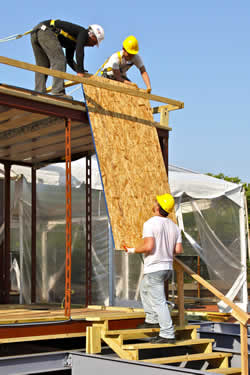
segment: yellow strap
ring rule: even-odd
[[[100,71],[102,72],[100,73],[103,74],[102,69],[106,64],[110,58],[111,56],[109,58],[105,60],[105,61],[102,65],[97,71],[94,75],[95,76],[97,76]],[[121,53],[119,50],[117,53],[119,60],[120,64],[122,59]],[[106,71],[110,71],[113,69],[110,67],[106,69],[108,70]]]
[[[64,36],[64,37],[69,39],[73,41],[76,41],[76,38],[75,38],[68,33],[61,29],[58,30],[60,30],[59,33],[59,34]],[[51,20],[50,22],[50,26],[54,26],[55,28],[55,20]]]
[[[117,53],[119,60],[120,64],[122,60],[121,52],[119,50]]]

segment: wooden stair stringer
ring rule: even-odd
[[[178,341],[177,340],[175,344],[158,344],[148,343],[130,344],[122,345],[122,349],[127,350],[135,350],[152,349],[170,347],[184,346],[205,345],[207,347],[205,352],[211,352],[212,350],[212,344],[214,341],[214,339],[200,339],[192,340],[194,339],[190,339],[188,340],[182,340]]]
[[[119,356],[119,358],[127,360],[138,360],[138,351],[133,349],[129,350],[124,350],[120,344],[120,339],[118,338],[114,338],[106,337],[105,334],[102,334],[101,337],[104,342]]]
[[[220,359],[223,361],[224,358],[228,358],[232,356],[232,354],[230,353],[216,352],[213,352],[209,353],[203,353],[191,354],[176,356],[163,357],[159,358],[154,358],[142,360],[145,362],[156,364],[169,364],[181,362],[197,361],[202,360],[207,360],[207,361],[216,359]]]
[[[120,337],[120,339],[127,340],[131,340],[148,338],[152,337],[161,330],[158,328],[146,328],[142,329],[134,328],[136,329],[116,330],[109,330],[105,332],[105,337]],[[193,325],[189,325],[187,326],[179,326],[175,328],[177,334],[180,335],[180,334],[186,338],[184,339],[196,339],[197,337],[197,329],[201,326]]]

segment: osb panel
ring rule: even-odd
[[[169,186],[156,128],[148,125],[154,121],[149,101],[142,98],[133,97],[123,93],[119,93],[108,90],[85,85],[84,90],[97,154],[111,223],[112,231],[116,249],[121,249],[123,242],[132,247],[136,245],[141,238],[143,223],[152,216],[152,209],[156,195],[169,192]],[[124,85],[123,83],[108,81],[116,85]]]

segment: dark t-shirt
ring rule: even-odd
[[[64,21],[59,20],[55,20],[55,24],[51,27],[52,31],[62,30],[70,35],[77,40],[74,41],[60,34],[58,35],[58,39],[61,45],[66,51],[66,59],[69,66],[75,71],[80,73],[84,73],[84,47],[86,46],[88,39],[88,30],[81,26]],[[51,19],[43,22],[41,22],[45,25],[49,27]],[[76,53],[76,63],[74,57],[74,53]]]

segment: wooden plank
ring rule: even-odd
[[[165,103],[175,105],[181,108],[184,108],[184,103],[179,101],[163,97],[156,95],[146,93],[146,90],[130,88],[126,88],[124,84],[120,86],[113,86],[108,79],[97,77],[87,74],[83,77],[46,68],[12,59],[0,56],[0,63],[35,72],[37,72],[51,76],[56,77],[99,88],[104,88],[104,89],[126,94],[131,96],[138,97]]]
[[[23,342],[37,341],[44,340],[62,339],[64,338],[83,337],[84,337],[87,335],[83,332],[79,332],[81,333],[69,333],[53,335],[32,336],[26,337],[20,337],[5,339],[1,339],[0,337],[0,344]]]
[[[1,108],[0,114],[0,118],[1,122],[4,121],[8,120],[15,116],[19,114],[19,111],[24,112],[26,112],[15,108],[8,107],[4,105],[0,105],[0,110]]]
[[[152,109],[152,113],[154,114],[161,113],[162,108],[166,108],[169,112],[170,111],[181,109],[177,106],[173,105],[164,105],[166,106],[161,106],[153,107]]]
[[[250,316],[235,304],[228,298],[223,295],[219,290],[212,286],[212,285],[197,274],[190,268],[183,263],[180,259],[175,258],[174,265],[176,269],[181,267],[184,271],[188,273],[191,277],[197,281],[217,297],[233,309],[232,310],[231,315],[234,317],[244,325],[246,324]]]
[[[218,352],[214,352],[212,353],[206,353],[190,354],[177,356],[173,356],[158,358],[153,358],[144,360],[142,361],[147,362],[155,364],[166,364],[182,362],[199,361],[201,360],[206,361],[213,359],[223,359],[226,357],[230,357],[233,355],[230,353]]]
[[[204,344],[210,343],[214,342],[214,339],[199,339],[195,340],[184,340],[176,341],[176,343],[174,344],[158,344],[148,343],[130,344],[124,345],[121,347],[125,350],[136,349],[148,349],[164,347],[186,346],[190,346]]]
[[[32,157],[32,163],[34,163],[37,165],[49,162],[50,163],[54,160],[59,158],[63,161],[65,161],[65,154],[62,150],[57,152],[50,152],[52,153],[41,155],[43,156]],[[71,150],[71,156],[77,155],[80,157],[79,155],[82,154],[81,158],[82,157],[87,155],[85,154],[94,154],[94,148],[93,143],[91,143],[87,145],[83,145],[76,147],[72,147]]]
[[[122,313],[112,314],[108,313],[101,316],[95,316],[97,315],[89,316],[91,315],[86,316],[86,320],[89,321],[97,321],[110,320],[125,319],[129,319],[133,318],[133,319],[146,317],[145,316],[145,313],[133,313],[129,314],[129,313],[124,314],[121,312]]]
[[[244,326],[241,322],[240,324],[240,328],[241,346],[241,363],[242,375],[248,375],[249,371],[248,366],[248,329],[247,324],[245,325]]]
[[[141,329],[137,328],[138,329],[129,329],[123,330],[125,329],[117,330],[109,330],[105,332],[105,335],[117,335],[122,334],[124,335],[129,334],[131,335],[135,333],[142,332],[159,332],[160,328],[145,328]],[[180,331],[197,329],[201,327],[198,325],[187,325],[189,326],[185,326],[175,327],[175,331]]]
[[[184,274],[183,270],[178,270],[180,269],[176,270],[177,282],[178,298],[177,302],[178,306],[179,324],[182,325],[185,323],[185,318],[184,299]]]
[[[89,111],[90,120],[105,193],[115,246],[116,249],[121,249],[124,240],[129,247],[134,247],[141,239],[143,223],[152,216],[152,207],[158,194],[163,194],[169,192],[169,186],[156,128],[145,126],[144,121],[152,121],[152,113],[149,101],[141,98],[132,97],[123,93],[111,92],[104,89],[88,86],[84,86],[87,108],[97,107],[98,111]],[[123,83],[112,81],[112,85],[120,87]]]
[[[214,369],[209,369],[205,371],[210,372],[214,372],[220,374],[236,374],[240,375],[244,373],[241,372],[241,368],[216,368]]]
[[[49,137],[45,138],[47,139],[30,142],[29,144],[23,144],[18,147],[21,150],[17,150],[15,146],[9,148],[3,153],[0,149],[0,154],[1,158],[8,157],[12,159],[16,159],[20,158],[20,151],[23,159],[37,154],[42,155],[45,153],[48,153],[52,151],[65,150],[65,137],[63,133],[62,136],[58,135],[53,138]],[[87,145],[92,143],[92,137],[90,133],[90,135],[82,136],[72,134],[71,143],[73,147],[81,145]]]
[[[43,136],[43,137],[33,138],[27,142],[21,143],[19,142],[12,145],[4,148],[0,147],[0,158],[6,157],[11,155],[13,156],[21,152],[26,152],[31,150],[35,150],[42,147],[51,145],[56,144],[59,142],[65,142],[65,130],[63,129],[54,135]],[[83,143],[84,145],[84,140],[86,136],[90,137],[91,135],[90,129],[81,125],[72,131],[72,139],[79,138],[83,139]]]
[[[160,328],[150,328],[146,329],[126,329],[105,331],[105,337],[121,337],[123,341],[124,340],[131,340],[149,338],[153,336],[158,332],[160,331]],[[196,339],[196,333],[194,336],[193,332],[197,333],[197,327],[192,327],[186,326],[188,327],[176,327],[175,330],[177,335],[183,339],[187,340],[188,339]]]
[[[59,107],[78,110],[83,111],[85,112],[85,108],[84,104],[78,101],[70,100],[57,97],[33,91],[15,87],[3,84],[0,84],[0,93],[15,96],[15,97],[29,99],[33,101],[42,103],[51,104],[55,105]]]
[[[101,353],[101,328],[92,326],[93,327],[87,327],[86,344],[86,353],[89,354],[94,354]]]
[[[64,119],[51,117],[46,119],[45,119],[38,122],[25,127],[24,129],[14,129],[6,131],[1,133],[1,147],[12,145],[16,142],[18,143],[27,141],[29,139],[35,138],[47,135],[65,128]],[[72,126],[74,126],[74,122],[72,122]]]
[[[138,351],[133,349],[129,351],[127,350],[123,350],[119,344],[118,341],[110,338],[104,337],[102,337],[103,341],[121,358],[127,360],[138,360]]]
[[[65,146],[64,142],[60,142],[62,143],[53,144],[49,146],[43,146],[45,147],[31,149],[21,154],[17,153],[14,152],[14,154],[10,153],[8,157],[9,159],[14,160],[24,161],[30,158],[30,159],[35,160],[43,160],[44,155],[46,159],[50,155],[52,156],[56,154],[63,155],[64,155],[65,151]],[[89,147],[85,145],[91,145],[92,143],[92,138],[91,136],[87,136],[83,138],[72,139],[71,144],[72,149],[76,148],[76,147],[81,149],[82,151],[86,146],[88,150],[90,148]]]
[[[133,312],[140,313],[144,313],[144,309],[142,308],[123,307],[117,306],[113,306],[95,305],[88,305],[88,309],[93,310],[109,311],[113,312],[117,311],[122,312],[129,312],[129,313]]]
[[[3,120],[1,114],[0,115],[0,132],[6,131],[7,130],[14,129],[30,125],[30,124],[38,121],[47,119],[49,117],[48,116],[41,114],[24,111],[18,111],[21,113],[18,113],[9,117],[8,122],[7,120]]]

